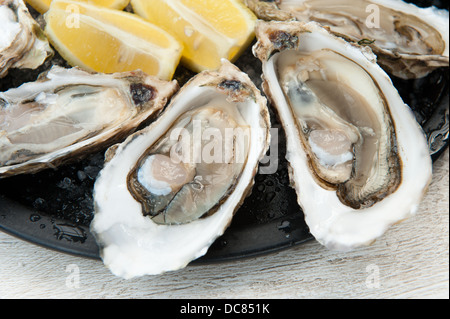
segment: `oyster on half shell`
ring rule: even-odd
[[[431,180],[432,165],[424,133],[415,119],[412,111],[402,100],[387,74],[376,63],[376,58],[368,48],[361,48],[333,35],[316,23],[286,22],[261,22],[257,24],[256,33],[258,41],[253,48],[255,54],[263,63],[264,91],[276,108],[287,135],[287,159],[292,170],[291,179],[297,193],[299,203],[305,214],[305,220],[316,239],[331,249],[345,250],[371,243],[385,232],[389,226],[406,218],[415,212]]]
[[[438,67],[449,67],[449,14],[447,10],[440,10],[434,7],[426,8],[420,8],[400,0],[360,0],[356,1],[346,0],[279,0],[270,2],[258,0],[247,0],[247,4],[261,19],[286,21],[292,19],[304,22],[315,21],[328,28],[332,33],[349,41],[370,47],[378,57],[378,63],[389,73],[401,78],[407,79],[423,77]]]
[[[0,178],[23,173],[33,173],[49,167],[54,167],[85,154],[113,144],[124,138],[141,124],[159,114],[170,98],[178,89],[177,81],[167,82],[147,75],[140,71],[110,74],[91,74],[76,68],[68,69],[55,66],[35,82],[26,83],[19,87],[0,93]]]
[[[105,265],[116,275],[126,278],[158,274],[179,269],[205,254],[215,239],[222,235],[231,222],[233,215],[252,187],[259,163],[268,149],[270,137],[270,121],[266,100],[248,77],[228,61],[224,60],[219,71],[205,71],[195,76],[181,89],[158,119],[149,126],[131,136],[121,144],[111,147],[106,156],[106,163],[96,182],[94,190],[95,216],[91,224],[91,230],[101,248],[101,255]]]
[[[53,51],[39,26],[29,13],[28,9],[22,0],[0,0],[0,78],[5,77],[10,68],[25,68],[34,69],[38,67],[49,57],[53,55]]]

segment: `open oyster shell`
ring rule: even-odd
[[[53,55],[53,51],[39,26],[31,16],[23,0],[0,0],[0,78],[5,76],[10,68],[25,68],[34,69],[38,67],[49,57]]]
[[[111,147],[107,153],[105,167],[100,173],[94,188],[95,216],[91,224],[91,230],[101,248],[101,255],[105,265],[116,275],[126,278],[145,275],[152,275],[179,269],[205,254],[215,239],[222,235],[231,222],[233,215],[252,187],[259,163],[269,147],[270,121],[266,101],[248,77],[228,61],[224,60],[219,71],[205,71],[195,76],[182,88],[159,118],[149,126],[129,137],[124,143]]]
[[[68,69],[55,66],[48,72],[41,75],[36,82],[26,83],[19,87],[0,93],[0,178],[23,173],[34,173],[43,169],[56,166],[117,142],[135,130],[141,123],[154,117],[161,111],[171,97],[178,89],[177,81],[167,82],[147,75],[140,71],[110,74],[91,74],[76,68]]]
[[[430,72],[439,67],[449,67],[449,15],[447,10],[440,10],[434,7],[426,8],[421,8],[400,0],[361,0],[357,1],[343,0],[279,0],[270,2],[259,0],[246,0],[248,5],[261,19],[286,21],[292,19],[304,22],[314,21],[329,29],[332,33],[349,41],[370,47],[378,57],[378,63],[389,73],[404,79],[418,78],[425,76]]]
[[[349,43],[331,34],[317,23],[285,22],[259,22],[256,27],[257,43],[253,48],[255,54],[263,63],[264,91],[275,106],[286,132],[287,140],[287,159],[292,169],[291,179],[311,232],[319,242],[331,249],[346,250],[369,244],[384,233],[389,226],[414,214],[431,180],[432,165],[425,136],[409,107],[403,102],[388,76],[376,63],[376,59],[371,51]]]

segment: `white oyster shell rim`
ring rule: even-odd
[[[312,235],[321,243],[330,249],[344,251],[370,244],[385,233],[390,226],[407,218],[415,213],[431,181],[432,164],[423,130],[416,121],[413,112],[402,100],[387,74],[373,61],[368,60],[364,52],[342,40],[333,36],[316,23],[297,23],[299,29],[305,31],[299,40],[299,46],[307,51],[319,50],[323,48],[331,49],[348,57],[365,69],[377,83],[380,89],[389,100],[391,114],[395,127],[398,151],[403,165],[401,184],[395,192],[373,206],[362,210],[356,210],[345,205],[337,198],[335,191],[327,190],[318,185],[309,170],[308,160],[300,141],[298,127],[282,90],[278,83],[276,68],[276,60],[281,56],[278,52],[271,56],[266,51],[265,55],[271,57],[267,60],[263,60],[263,72],[266,83],[267,94],[275,105],[287,135],[287,159],[292,169],[292,180],[298,196],[298,202],[305,214],[305,220],[309,227]],[[260,25],[272,25],[273,27],[286,25],[282,22],[260,22]]]
[[[101,248],[101,256],[105,265],[116,275],[127,279],[145,275],[155,275],[183,268],[192,261],[204,255],[212,243],[221,236],[229,225],[235,212],[242,202],[253,183],[259,162],[268,149],[270,124],[266,102],[251,82],[249,78],[228,61],[223,60],[221,69],[216,72],[204,71],[188,82],[173,99],[162,115],[148,127],[132,135],[123,143],[114,148],[114,154],[100,173],[94,188],[95,216],[91,224],[91,230]],[[225,94],[208,85],[216,82],[219,77],[240,81],[253,88],[254,97],[249,96],[237,104],[242,106],[242,116],[252,126],[249,156],[238,182],[231,193],[216,212],[210,216],[186,224],[169,226],[154,223],[151,218],[143,216],[141,204],[134,199],[127,189],[127,177],[141,155],[163,134],[167,131],[180,114],[197,106],[199,102],[198,96],[202,96],[201,100],[207,100],[209,95]]]

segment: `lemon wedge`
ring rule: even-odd
[[[254,38],[254,29],[257,17],[239,0],[131,0],[131,4],[135,13],[152,23],[159,26],[169,32],[184,45],[182,61],[187,67],[196,72],[210,69],[216,69],[221,65],[220,60],[224,58],[234,62]]]
[[[54,0],[44,17],[46,22],[45,32],[52,45],[69,64],[80,67],[88,71],[108,73],[131,71],[139,69],[148,74],[156,76],[164,80],[171,80],[180,60],[183,46],[169,34],[160,28],[131,13],[96,6],[78,2],[62,0]]]
[[[83,2],[109,8],[115,9],[122,10],[129,4],[130,0],[75,0],[78,1]],[[27,3],[40,13],[43,14],[48,11],[49,8],[52,1],[53,0],[26,0]]]

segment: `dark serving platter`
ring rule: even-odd
[[[97,175],[102,168],[104,151],[87,156],[83,159],[56,169],[49,169],[33,175],[21,175],[0,180],[0,230],[36,244],[62,252],[95,259],[100,258],[97,244],[89,230],[89,225],[93,217],[93,206],[92,191]],[[273,161],[274,150],[277,149],[278,170],[273,174],[257,174],[252,192],[235,215],[232,223],[225,233],[210,248],[207,254],[193,263],[208,263],[229,260],[271,252],[297,245],[313,239],[305,222],[303,213],[297,202],[295,191],[289,184],[284,132],[275,114],[271,114],[273,127],[278,129],[278,144],[273,144],[269,153]],[[410,106],[428,138],[430,153],[435,161],[448,146],[449,118],[449,81],[448,68],[442,68],[421,79],[408,81],[395,78],[392,79],[404,101]],[[8,76],[0,80],[0,90],[3,91],[27,81],[34,81],[38,74],[53,64],[66,65],[57,55],[53,60],[48,62],[39,69],[32,71],[12,70]],[[250,48],[235,64],[248,74],[261,87],[261,67],[259,61],[253,57]],[[410,1],[422,6],[435,5],[448,10],[448,1]],[[177,71],[175,78],[182,84],[192,75],[181,67]]]

